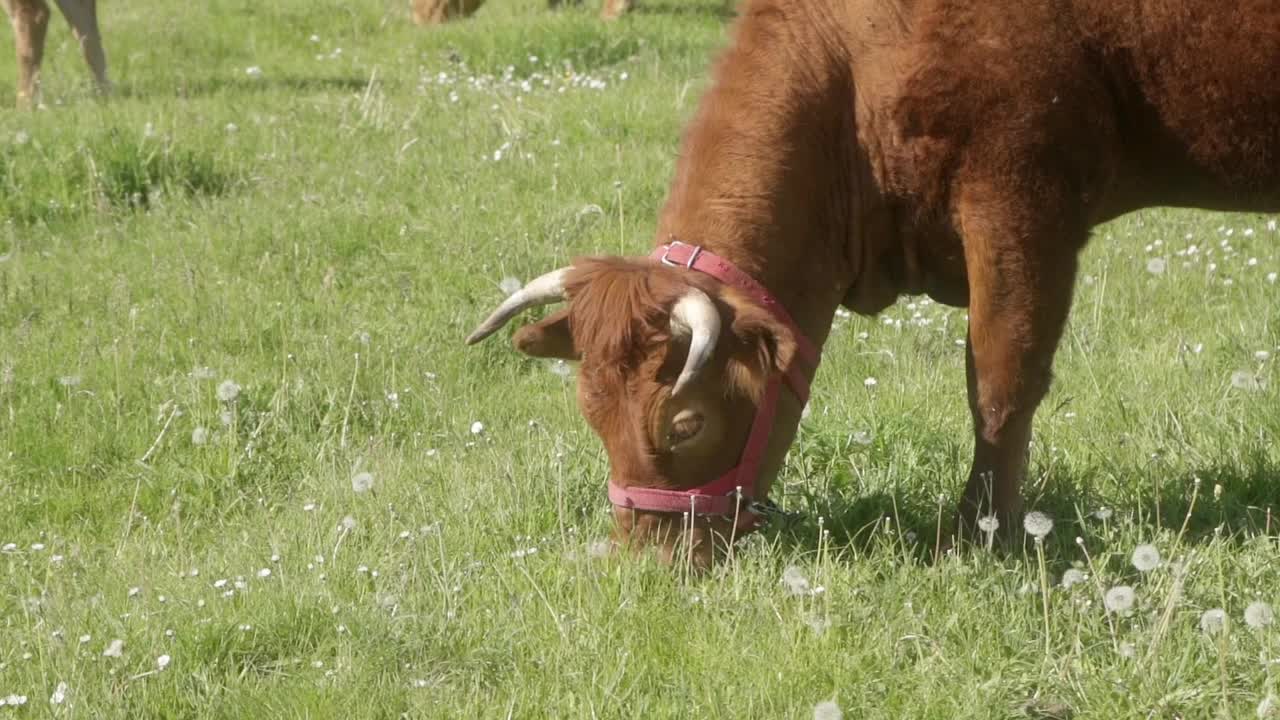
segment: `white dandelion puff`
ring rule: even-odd
[[[1026,532],[1036,538],[1043,538],[1052,531],[1054,524],[1053,520],[1049,516],[1042,512],[1038,511],[1033,511],[1025,516],[1023,523]]]
[[[192,430],[191,437],[192,444],[196,446],[202,446],[206,444],[208,440],[208,430],[202,426],[198,426]]]
[[[813,714],[814,720],[842,720],[843,716],[842,712],[838,705],[833,701],[829,700],[817,703],[813,709]]]
[[[1159,551],[1153,545],[1147,544],[1140,544],[1134,550],[1131,559],[1133,566],[1140,572],[1146,573],[1160,566],[1161,562],[1161,557]]]
[[[874,377],[867,377],[864,381],[864,386],[868,388],[875,388],[878,384],[878,380]]]
[[[0,706],[7,705],[11,707],[17,707],[25,705],[28,700],[26,695],[11,694],[3,698],[0,698]]]
[[[241,386],[233,380],[228,379],[220,383],[217,388],[216,393],[219,400],[225,403],[230,403],[236,401],[241,391]]]
[[[108,645],[106,649],[102,653],[104,657],[110,657],[117,658],[121,657],[124,645],[123,639],[113,639]]]
[[[1233,372],[1230,378],[1230,383],[1233,388],[1249,392],[1254,392],[1263,388],[1263,381],[1256,375],[1248,371],[1238,370]]]
[[[1272,607],[1264,601],[1255,601],[1247,606],[1244,613],[1244,618],[1246,623],[1250,628],[1257,629],[1261,629],[1270,626],[1274,621],[1274,615]]]
[[[1206,635],[1213,635],[1219,633],[1225,628],[1227,620],[1227,614],[1222,608],[1212,608],[1203,612],[1199,622],[1200,628]]]
[[[1133,607],[1135,600],[1135,593],[1131,586],[1123,585],[1110,588],[1104,595],[1104,605],[1109,612],[1116,613],[1121,613],[1126,612]]]
[[[474,435],[479,435],[483,433],[485,429],[485,427],[483,423],[479,421],[474,421],[470,427],[470,432]]]
[[[980,530],[985,533],[993,533],[999,529],[1000,525],[998,517],[994,515],[988,515],[982,517],[977,520],[977,525]]]
[[[67,683],[60,681],[55,688],[49,700],[50,704],[57,705],[63,704],[66,700],[68,688]]]
[[[1118,647],[1117,650],[1120,656],[1127,659],[1133,659],[1136,655],[1136,649],[1133,643],[1129,642],[1121,642]]]
[[[353,516],[347,515],[342,519],[341,524],[342,528],[348,531],[356,529],[357,522]]]
[[[511,295],[523,288],[523,283],[516,277],[509,276],[502,278],[499,284],[500,290],[506,295]]]
[[[361,472],[354,475],[351,479],[352,490],[356,493],[363,493],[371,490],[374,484],[374,479],[372,474],[368,472]]]
[[[157,670],[163,671],[170,665],[171,661],[171,657],[167,654],[163,654],[156,658]]]
[[[1075,568],[1071,568],[1064,571],[1061,580],[1061,585],[1064,589],[1068,589],[1077,584],[1084,583],[1087,579],[1087,575],[1081,570]]]
[[[792,595],[806,595],[810,594],[811,590],[809,581],[798,567],[791,565],[784,570],[781,581]]]
[[[1146,268],[1149,273],[1157,275],[1164,273],[1167,265],[1166,260],[1162,258],[1152,258],[1147,263]]]
[[[263,77],[263,70],[258,66],[251,66],[245,69],[245,74],[252,79],[259,79]]]
[[[263,567],[265,568],[260,569],[257,574],[259,578],[267,578],[271,576],[273,570]]]

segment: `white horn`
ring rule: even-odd
[[[565,300],[564,280],[570,268],[565,267],[545,274],[528,282],[524,287],[507,297],[492,314],[469,335],[465,342],[470,345],[484,339],[502,327],[513,317],[528,308]]]
[[[689,352],[684,366],[671,394],[676,394],[698,375],[713,355],[720,334],[721,318],[715,305],[705,293],[695,288],[692,288],[674,304],[670,317],[671,327],[673,334],[687,334],[690,338]]]

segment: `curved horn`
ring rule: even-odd
[[[674,304],[670,318],[672,333],[687,333],[690,337],[689,352],[684,366],[672,391],[673,395],[677,394],[692,380],[699,374],[713,355],[720,334],[721,322],[720,313],[709,297],[702,290],[691,288]]]
[[[566,267],[552,271],[530,281],[523,287],[506,298],[493,313],[466,338],[466,344],[470,345],[484,339],[502,327],[513,317],[528,308],[565,300],[564,280],[570,268]]]

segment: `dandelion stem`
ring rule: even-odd
[[[1098,573],[1090,555],[1087,550],[1083,538],[1077,536],[1076,541],[1081,550],[1084,555],[1105,613],[1107,620],[1113,645],[1113,651],[1119,652],[1119,647],[1117,633],[1110,609],[1106,607],[1106,590]]]
[[[138,462],[144,466],[157,449],[162,441],[173,421],[179,413],[179,409],[175,403],[168,416],[157,437],[150,447]]]
[[[1040,574],[1044,628],[1045,660],[1049,661],[1051,654],[1051,636],[1049,608],[1049,589],[1046,564],[1042,537],[1036,535],[1035,540]]]
[[[1168,597],[1166,599],[1165,607],[1150,644],[1143,662],[1148,663],[1152,660],[1170,625],[1178,602],[1181,598],[1185,579],[1191,567],[1194,556],[1194,550],[1185,560],[1175,573]]]
[[[1193,483],[1193,491],[1187,512],[1179,532],[1175,539],[1174,548],[1180,548],[1182,540],[1186,533],[1194,510],[1200,489],[1201,483],[1200,479],[1196,477]]]

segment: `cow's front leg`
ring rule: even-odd
[[[973,465],[960,506],[961,533],[973,536],[978,518],[994,514],[1002,527],[1015,532],[1022,512],[1021,484],[1026,472],[1033,414],[1050,386],[1052,359],[1069,312],[1078,250],[1083,243],[1084,230],[1065,236],[1062,227],[1041,228],[1038,232],[1028,230],[1031,215],[1010,218],[997,213],[974,212],[966,217],[964,228],[970,296],[967,360],[968,397],[974,425],[975,445]]]

